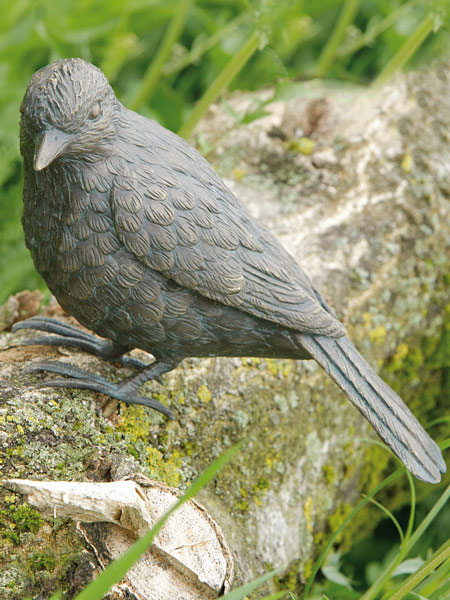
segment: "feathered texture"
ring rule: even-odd
[[[334,339],[321,336],[313,336],[299,335],[299,342],[331,377],[374,428],[380,436],[416,478],[432,483],[440,482],[442,472],[446,472],[446,466],[439,448],[423,428],[399,396],[379,377],[347,338]]]
[[[42,68],[34,74],[28,86],[24,101],[20,108],[22,115],[37,126],[43,126],[50,124],[68,131],[76,131],[86,118],[90,109],[93,96],[103,96],[107,93],[114,97],[113,92],[106,78],[98,68],[81,59],[63,59]]]
[[[345,337],[345,330],[302,269],[271,234],[247,212],[203,157],[183,140],[152,121],[124,108],[116,99],[106,79],[97,68],[80,59],[60,60],[36,73],[29,85],[21,109],[21,146],[25,172],[23,224],[26,240],[36,267],[63,308],[96,333],[112,341],[117,355],[134,346],[149,351],[157,358],[158,375],[188,356],[252,356],[302,359],[315,357],[414,474],[427,481],[437,481],[445,466],[439,451],[398,396],[377,376]],[[97,377],[89,381],[82,375],[82,387],[112,393],[108,382],[99,390]],[[136,376],[136,386],[153,375],[143,371]],[[116,391],[115,397],[130,403],[135,400]]]

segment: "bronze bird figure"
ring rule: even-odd
[[[39,385],[94,390],[126,402],[146,405],[172,417],[172,413],[156,400],[138,395],[141,384],[175,368],[185,357],[250,356],[316,360],[366,418],[390,448],[418,479],[436,483],[446,468],[440,450],[399,397],[369,366],[346,336],[344,328],[303,270],[272,235],[244,209],[206,160],[185,141],[153,121],[125,108],[117,99],[102,71],[82,59],[65,59],[45,67],[33,75],[21,106],[21,152],[24,160],[23,223],[26,241],[36,267],[63,308],[101,338],[50,318],[33,318],[14,327],[41,330],[54,335],[31,339],[27,343],[54,344],[83,349],[103,358],[138,367],[139,373],[117,384],[70,365],[53,362],[35,363],[31,369],[51,371],[62,376]],[[123,355],[135,347],[150,352],[156,359],[150,366]]]

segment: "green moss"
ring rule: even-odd
[[[22,534],[27,533],[36,533],[42,524],[43,520],[40,514],[32,507],[26,503],[16,506],[15,501],[12,505],[8,501],[11,497],[7,496],[4,500],[6,504],[6,508],[0,508],[0,536],[4,538],[8,539],[18,545],[22,538]]]
[[[405,364],[405,360],[408,356],[410,351],[408,346],[405,342],[401,342],[397,347],[396,351],[391,360],[391,362],[388,368],[389,372],[394,372],[402,370]]]
[[[310,576],[313,570],[314,564],[314,560],[315,559],[311,558],[305,562],[303,566],[302,577],[305,582]]]
[[[277,590],[288,590],[294,592],[298,589],[299,581],[299,570],[301,566],[298,561],[293,561],[293,562],[288,570],[284,575],[280,576],[275,576],[273,580]],[[305,569],[309,566],[305,564],[303,568],[303,577],[305,577]],[[310,568],[312,571],[313,562],[312,560]],[[269,566],[268,570],[273,567]]]
[[[122,405],[119,419],[116,428],[116,432],[125,436],[128,449],[130,449],[130,444],[143,440],[147,441],[149,429],[151,425],[151,419],[150,412],[142,405]]]
[[[447,304],[442,312],[443,318],[440,328],[429,330],[425,328],[421,336],[414,335],[398,342],[392,356],[383,361],[381,375],[404,399],[423,424],[446,413],[450,387],[450,311]],[[368,444],[364,456],[364,468],[360,469],[359,487],[363,492],[372,490],[398,464],[387,450],[375,444]],[[362,534],[367,535],[383,515],[379,510],[368,503],[352,520],[344,531],[340,545],[343,552]],[[406,478],[402,478],[378,495],[377,499],[391,510],[409,502],[409,488]],[[337,509],[327,520],[325,531],[336,531],[348,513],[349,505]],[[441,423],[438,427],[434,427],[429,433],[437,440],[450,437],[450,423]],[[437,278],[434,293],[440,302],[444,291],[444,298],[448,295],[449,289],[445,290],[445,276],[441,279]],[[382,330],[378,327],[372,330],[378,333],[370,339],[376,343],[380,340],[381,346],[387,338],[384,334],[378,335]],[[426,484],[416,483],[418,498],[426,492],[427,488]],[[318,553],[327,537],[327,534],[315,538]],[[374,319],[364,318],[365,326],[369,330]],[[448,472],[443,478],[441,486],[447,485],[450,478]],[[324,466],[324,471],[328,478],[328,467]],[[345,474],[344,480],[353,472]]]
[[[42,523],[42,518],[40,514],[28,504],[22,504],[15,508],[10,508],[10,519],[15,525],[16,530],[22,533],[27,532],[36,533],[39,529]]]
[[[41,552],[35,552],[30,555],[28,562],[28,567],[31,573],[34,574],[40,571],[46,571],[50,572],[54,569],[56,564],[56,560],[55,556],[51,553]]]
[[[22,501],[21,497],[0,488],[0,595],[3,600],[20,600],[37,596],[45,590],[50,594],[58,589],[66,590],[73,585],[70,575],[71,571],[85,555],[82,541],[71,520],[58,518],[58,527],[51,527],[51,520],[44,519],[34,508]]]
[[[311,533],[313,532],[314,516],[314,504],[312,499],[309,495],[304,504],[304,509],[303,507],[307,530]]]
[[[341,503],[343,504],[338,505],[334,512],[328,517],[327,523],[330,531],[335,532],[342,524],[351,512],[353,509],[353,505],[345,502]],[[340,544],[342,548],[348,547],[354,542],[354,538],[353,533],[349,528],[346,528],[337,539],[336,542]]]
[[[450,315],[445,311],[444,323],[440,335],[423,336],[420,340],[409,340],[398,345],[397,349],[391,360],[386,362],[384,371],[389,382],[399,394],[407,400],[410,407],[418,416],[423,415],[429,420],[445,414],[446,408],[445,398],[448,398],[450,366]],[[440,428],[444,434],[450,434],[450,428]]]
[[[450,389],[450,310],[446,310],[440,333],[434,330],[431,335],[424,335],[420,338],[412,337],[399,341],[391,357],[383,362],[382,375],[408,403],[411,408],[423,422],[431,419],[445,413]],[[360,469],[360,489],[364,491],[372,490],[395,465],[394,460],[388,451],[376,444],[368,444],[364,456],[364,468]],[[368,504],[351,520],[338,541],[341,551],[345,552],[362,535],[367,535],[382,517],[382,513],[376,508]],[[315,552],[319,553],[328,541],[330,533],[335,532],[353,509],[353,503],[344,503],[336,508],[326,520],[324,528],[316,533],[314,538]],[[377,499],[391,510],[409,502],[409,488],[405,477],[380,494]],[[341,482],[353,477],[355,467],[349,466],[342,479],[331,464],[322,467],[327,483],[332,484],[336,477]],[[386,340],[385,330],[379,327],[371,328],[372,319],[365,318],[365,323],[369,331],[376,331],[371,337],[371,342],[383,344]],[[431,432],[436,439],[450,437],[450,425],[444,423]],[[312,559],[304,564],[303,576],[307,578],[308,564],[313,565]],[[416,487],[419,498],[426,486],[419,483]],[[446,485],[449,478],[448,473],[443,479],[442,485]],[[352,452],[353,444],[349,444],[347,451]]]
[[[371,490],[392,466],[389,453],[374,445],[364,445],[364,469],[361,463],[360,420],[344,407],[345,399],[313,364],[300,365],[288,360],[246,359],[220,362],[212,369],[210,361],[193,359],[166,376],[164,392],[155,392],[156,385],[150,384],[151,394],[178,411],[177,422],[169,422],[142,406],[123,406],[118,421],[111,423],[102,418],[97,406],[88,394],[64,392],[31,406],[11,400],[11,416],[0,416],[0,429],[9,443],[1,448],[4,461],[0,468],[19,477],[41,467],[49,478],[77,479],[85,477],[87,469],[99,456],[102,461],[113,451],[133,456],[151,477],[182,487],[235,441],[246,437],[248,442],[241,454],[222,471],[211,486],[212,512],[220,521],[224,514],[225,529],[237,527],[253,518],[257,506],[270,504],[280,488],[298,472],[301,459],[301,483],[294,483],[298,496],[283,511],[296,511],[301,517],[302,555],[296,567],[306,577],[316,555],[359,499],[358,472],[362,491]],[[445,386],[449,384],[449,319],[443,323],[432,316],[441,310],[443,292],[427,282],[430,298],[423,324],[407,337],[403,333],[404,323],[400,320],[395,329],[383,316],[386,308],[382,303],[372,306],[350,334],[374,363],[383,364],[382,374],[401,394],[423,421],[445,413]],[[6,555],[14,543],[33,544],[22,548],[25,556],[34,557],[25,565],[19,565],[23,573],[28,572],[34,560],[60,587],[68,568],[57,570],[65,554],[69,565],[74,555],[63,550],[69,526],[42,527],[35,533],[14,531],[17,541],[11,538],[0,540],[0,550]],[[346,530],[341,542],[347,545],[376,524],[378,510],[372,507],[360,512]],[[407,488],[400,482],[389,490],[385,505],[400,504],[407,499]],[[52,555],[39,557],[42,548],[55,548],[57,563],[52,574]],[[329,428],[339,432],[339,444],[328,446],[324,457],[324,443],[332,438]],[[335,508],[336,496],[350,499],[344,507]],[[445,436],[444,426],[433,430],[436,436]],[[11,567],[11,581],[20,587]],[[44,443],[48,436],[56,436],[49,444]],[[416,296],[402,291],[399,296]],[[222,515],[214,509],[224,507]],[[17,386],[24,387],[20,376]],[[291,584],[298,585],[293,574]]]

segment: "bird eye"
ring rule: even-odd
[[[95,120],[100,114],[100,104],[98,103],[94,103],[89,114],[88,119],[91,120]]]

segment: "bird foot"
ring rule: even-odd
[[[118,346],[109,340],[103,339],[82,330],[72,325],[47,317],[32,317],[32,318],[16,323],[12,326],[12,331],[15,332],[21,329],[33,329],[56,335],[43,336],[24,340],[21,345],[32,345],[63,346],[83,350],[111,362],[116,362],[124,366],[141,369],[149,365],[133,357],[124,356],[122,355],[130,349]]]
[[[121,383],[116,384],[100,376],[66,363],[54,362],[35,362],[26,368],[24,372],[34,372],[47,371],[65,376],[65,377],[37,383],[32,387],[55,387],[75,389],[84,389],[102,393],[117,399],[127,404],[140,404],[153,409],[174,420],[173,412],[160,402],[150,397],[141,396],[138,394],[139,384],[133,383],[133,378],[127,379]]]

